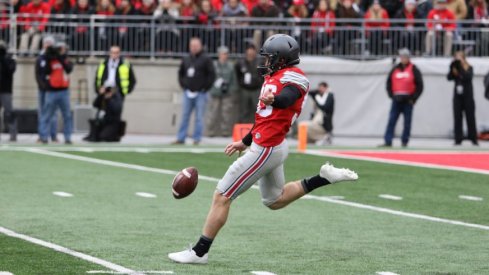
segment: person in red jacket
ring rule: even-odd
[[[373,54],[377,55],[382,53],[383,40],[388,37],[388,30],[390,26],[389,17],[388,13],[380,4],[379,0],[374,0],[371,6],[367,11],[364,17],[365,19],[365,26],[367,31],[366,33],[369,39],[369,51]]]
[[[386,89],[390,98],[392,99],[392,103],[387,127],[384,138],[385,143],[384,143],[383,147],[391,147],[394,136],[394,132],[397,121],[400,115],[403,114],[404,120],[404,126],[401,139],[403,148],[407,146],[410,138],[412,115],[414,105],[422,93],[423,91],[423,81],[421,73],[415,65],[410,62],[410,51],[406,48],[399,50],[400,60],[401,62],[392,69],[387,79]]]
[[[336,25],[335,18],[336,18],[335,13],[330,7],[330,2],[326,0],[320,0],[316,9],[312,14],[311,31],[312,38],[311,36],[312,47],[313,53],[326,52],[331,51],[331,47],[330,43],[333,37],[334,33],[334,29]]]
[[[42,0],[32,0],[31,2],[25,5],[20,8],[20,13],[26,15],[21,17],[20,23],[24,32],[21,36],[19,48],[19,52],[23,54],[29,53],[32,54],[36,53],[39,49],[40,44],[42,36],[41,33],[46,29],[46,24],[49,20],[50,8],[49,4],[41,1]]]
[[[456,28],[456,18],[454,13],[447,8],[447,0],[436,0],[436,4],[434,8],[429,13],[427,17],[428,20],[427,25],[428,32],[427,32],[425,41],[426,45],[426,54],[436,54],[436,42],[437,36],[434,36],[438,33],[443,33],[443,52],[444,56],[450,56],[452,49],[453,33]]]

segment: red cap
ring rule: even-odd
[[[305,1],[303,0],[293,0],[293,5],[304,5],[305,3]]]

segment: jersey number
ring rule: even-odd
[[[273,110],[273,106],[270,105],[266,106],[260,101],[259,100],[257,107],[257,114],[261,116],[262,117],[267,117],[271,115]],[[260,94],[260,97],[264,96],[264,94],[270,91],[271,92],[274,94],[277,92],[277,86],[272,84],[267,84],[263,86],[262,87]]]

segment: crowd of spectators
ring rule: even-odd
[[[216,52],[221,33],[216,31],[218,25],[216,17],[282,18],[291,18],[287,26],[287,32],[301,41],[307,41],[310,52],[319,53],[336,49],[336,54],[348,54],[355,50],[350,42],[359,38],[358,31],[353,27],[365,24],[368,49],[371,53],[378,54],[390,48],[394,52],[397,48],[408,47],[414,52],[431,54],[434,49],[446,55],[450,53],[453,39],[469,39],[477,42],[477,47],[488,47],[489,39],[485,32],[471,33],[469,38],[456,31],[462,27],[489,28],[489,0],[45,0],[11,0],[13,12],[31,14],[31,16],[18,18],[22,30],[19,51],[34,51],[40,42],[39,34],[46,31],[46,24],[50,21],[60,21],[54,17],[45,17],[50,14],[105,15],[105,22],[125,23],[115,28],[106,28],[100,25],[96,29],[96,48],[106,49],[108,45],[115,43],[122,45],[123,50],[140,50],[149,49],[149,28],[128,27],[132,23],[149,25],[151,22],[127,19],[110,19],[114,15],[150,15],[160,23],[156,33],[156,50],[161,52],[184,51],[183,45],[187,45],[190,37],[197,36],[201,38],[209,51]],[[261,22],[260,25],[270,26],[269,30],[264,31],[250,28],[245,33],[238,28],[226,28],[225,38],[226,44],[232,52],[243,52],[247,40],[253,41],[255,45],[260,45],[265,36],[273,34],[273,29],[280,30],[280,26],[272,22]],[[76,50],[83,50],[88,48],[89,35],[88,18],[71,19],[79,25],[66,34],[70,40],[72,48]],[[0,31],[8,32],[8,18],[6,9],[0,8]],[[189,23],[208,26],[216,28],[182,29],[174,26]],[[437,49],[433,45],[434,39],[442,39],[443,48]],[[232,20],[227,23],[238,27],[245,24],[241,21]],[[476,23],[466,24],[455,22],[462,19],[475,20]],[[432,19],[431,23],[426,24],[418,23],[414,19]],[[422,34],[414,28],[426,28],[427,35]],[[341,21],[345,19],[363,19],[363,21]],[[405,19],[404,24],[391,19]],[[256,20],[246,24],[257,25]],[[393,32],[391,27],[396,27],[398,31]],[[388,47],[382,44],[391,43]]]

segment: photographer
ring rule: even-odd
[[[10,141],[16,141],[17,129],[15,121],[15,117],[13,112],[12,101],[12,96],[13,76],[16,69],[16,62],[11,56],[7,54],[7,46],[4,41],[0,41],[0,110],[3,106],[4,111],[3,114],[4,123],[9,125]]]
[[[218,49],[218,60],[214,62],[214,66],[217,78],[209,92],[211,96],[211,99],[209,107],[209,113],[207,123],[207,132],[209,137],[220,136],[228,137],[231,136],[232,129],[234,122],[233,115],[233,110],[236,106],[234,100],[237,87],[236,78],[233,65],[228,59],[229,53],[229,49],[224,46]]]
[[[93,104],[97,111],[95,118],[90,120],[90,132],[88,136],[84,138],[85,141],[94,142],[119,142],[125,129],[125,124],[121,121],[122,109],[122,96],[115,89],[107,88],[104,92],[98,95]]]
[[[453,103],[454,121],[454,129],[455,145],[461,145],[464,138],[463,133],[463,120],[464,112],[466,117],[468,132],[468,139],[472,141],[472,145],[478,146],[475,112],[475,104],[473,96],[473,86],[472,82],[473,78],[473,67],[467,62],[465,54],[462,50],[455,53],[454,59],[450,65],[450,70],[447,76],[447,80],[455,82]]]
[[[73,69],[73,64],[67,56],[67,48],[65,43],[58,43],[53,46],[47,47],[45,52],[46,64],[39,69],[40,82],[42,82],[42,86],[46,88],[45,103],[44,101],[40,130],[40,141],[45,144],[47,144],[50,127],[51,122],[58,108],[60,109],[62,114],[64,127],[63,131],[66,144],[72,144],[71,140],[72,128],[71,108],[70,107],[69,75]]]

